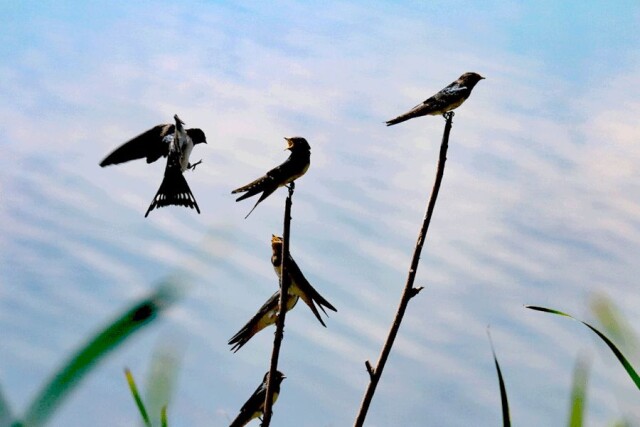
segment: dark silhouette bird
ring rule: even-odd
[[[228,344],[232,346],[231,351],[236,352],[242,347],[256,334],[265,328],[276,323],[280,308],[279,300],[280,292],[278,291],[271,296],[251,319],[229,340]],[[288,312],[297,304],[299,297],[288,292],[288,297],[286,306]]]
[[[242,407],[239,414],[229,427],[243,427],[255,418],[262,417],[264,412],[264,406],[267,388],[267,381],[269,373],[268,371],[264,377],[262,382]],[[281,382],[286,378],[280,371],[275,371],[274,378],[275,383],[272,386],[274,391],[273,398],[273,403],[275,403],[279,395]]]
[[[326,315],[325,307],[337,313],[337,309],[318,293],[307,280],[294,260],[289,253],[287,265],[287,270],[290,280],[290,285],[288,293],[292,295],[297,296],[302,299],[311,310],[322,325],[326,327],[317,309],[318,306]],[[272,256],[271,261],[277,275],[281,280],[282,256],[282,246],[283,242],[281,237],[272,235]]]
[[[288,144],[286,149],[291,151],[289,158],[283,163],[277,167],[269,171],[263,176],[244,186],[233,190],[232,194],[244,192],[244,194],[236,199],[237,202],[253,196],[259,193],[263,193],[245,218],[249,216],[257,206],[260,203],[280,187],[289,184],[306,173],[310,164],[310,147],[305,138],[299,137],[285,138]]]
[[[408,112],[386,122],[387,127],[393,125],[403,122],[412,118],[428,115],[440,115],[448,112],[460,106],[470,95],[472,90],[478,82],[485,78],[474,72],[467,72],[462,75],[455,81],[434,95],[412,109]]]
[[[157,193],[147,211],[145,217],[155,208],[171,205],[176,205],[194,208],[200,213],[197,203],[183,175],[187,169],[194,169],[202,160],[194,164],[189,164],[189,158],[194,145],[207,142],[204,132],[199,128],[184,129],[184,123],[174,114],[175,124],[164,124],[156,126],[128,141],[108,155],[99,165],[103,167],[114,164],[118,164],[132,160],[146,158],[147,163],[153,163],[161,157],[168,157],[163,180]]]

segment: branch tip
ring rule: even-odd
[[[375,373],[373,368],[371,365],[369,360],[366,360],[365,363],[366,368],[369,375],[372,380]]]

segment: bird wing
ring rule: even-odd
[[[468,89],[466,86],[461,86],[454,82],[423,102],[423,103],[415,107],[412,111],[427,107],[430,109],[440,109],[445,107],[461,97],[463,97]]]
[[[102,160],[100,166],[104,167],[108,165],[117,164],[137,159],[146,158],[147,163],[151,163],[163,156],[167,157],[169,150],[169,146],[162,138],[173,133],[175,126],[171,124],[161,124],[137,136],[126,142],[115,150]]]
[[[252,337],[263,329],[275,323],[277,320],[279,308],[279,300],[280,292],[278,291],[271,296],[262,306],[254,316],[229,340],[228,344],[233,346],[230,351],[236,352],[249,341]],[[298,300],[298,296],[294,296],[290,295],[287,301],[287,311],[291,310],[296,304]]]
[[[279,292],[276,292],[268,299],[251,319],[229,340],[228,344],[234,346],[230,349],[235,352],[241,348],[255,334],[269,325],[274,324],[277,318],[277,313],[279,298]]]
[[[241,408],[238,416],[230,426],[230,427],[243,426],[252,419],[262,414],[266,391],[266,385],[263,381]]]

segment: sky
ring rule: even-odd
[[[279,368],[287,375],[274,413],[273,426],[351,426],[367,384],[364,360],[376,360],[397,306],[433,181],[444,120],[429,116],[387,128],[383,122],[403,113],[469,70],[485,76],[454,118],[444,179],[415,283],[426,288],[411,302],[367,418],[366,426],[481,426],[501,424],[500,395],[486,330],[489,324],[509,394],[513,423],[524,426],[566,424],[573,365],[580,354],[591,360],[587,426],[601,426],[625,414],[640,423],[639,394],[607,348],[577,323],[524,309],[523,304],[550,306],[590,320],[589,303],[595,294],[607,294],[633,325],[639,325],[640,181],[640,85],[639,5],[636,1],[408,2],[69,2],[3,2],[0,35],[0,117],[3,153],[0,159],[0,386],[17,414],[22,411],[51,372],[94,331],[167,278],[178,278],[189,291],[165,316],[133,338],[96,369],[53,418],[51,426],[131,426],[138,416],[121,371],[128,366],[143,383],[155,348],[173,342],[182,355],[178,382],[169,410],[170,426],[227,425],[260,381],[269,364],[273,329],[258,334],[235,355],[226,343],[278,287],[270,262],[270,234],[281,234],[285,190],[279,190],[244,219],[253,201],[235,203],[230,190],[249,182],[286,159],[284,136],[304,135],[312,147],[311,168],[297,183],[293,201],[291,253],[311,283],[337,308],[322,327],[303,303],[289,313]],[[164,163],[134,162],[102,169],[97,163],[120,143],[160,123],[169,123],[177,112],[189,127],[203,128],[209,144],[195,147],[191,160],[204,162],[185,175],[203,213],[171,206],[143,216],[161,181]]]

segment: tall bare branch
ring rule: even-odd
[[[444,114],[446,121],[440,151],[438,166],[434,185],[414,251],[406,283],[396,315],[375,367],[367,360],[365,364],[370,380],[361,404],[354,426],[359,427],[363,426],[370,404],[382,374],[385,365],[398,332],[409,301],[423,289],[414,287],[414,283],[422,249],[433,213],[443,176],[449,137],[452,125],[453,112],[449,112]]]

